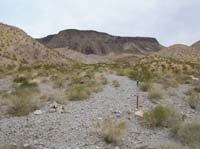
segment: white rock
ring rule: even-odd
[[[64,113],[64,111],[65,111],[63,106],[59,106],[57,109],[57,112],[60,113]]]
[[[199,80],[199,78],[195,77],[192,75],[190,76],[192,80]]]
[[[50,108],[49,112],[52,113],[56,112],[56,109],[54,108]]]
[[[29,144],[24,144],[23,147],[27,148],[28,146],[29,148]]]
[[[41,115],[42,113],[42,111],[40,110],[36,110],[36,112],[35,110],[33,114],[36,115]]]
[[[135,114],[137,116],[143,118],[144,113],[142,112],[144,111],[136,111]]]

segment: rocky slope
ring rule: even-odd
[[[161,56],[172,58],[179,60],[185,61],[198,62],[200,61],[200,43],[196,42],[198,43],[196,43],[191,46],[189,46],[181,44],[176,44],[169,47],[163,49],[158,52],[157,54]]]
[[[108,35],[110,34],[94,31],[84,31],[71,29],[69,30],[60,31],[58,34],[50,35],[46,37],[37,40],[40,42],[51,48],[66,48],[70,49],[86,54],[91,54],[104,55],[112,52],[117,53],[125,53],[144,54],[150,52],[157,51],[161,49],[162,47],[155,38],[137,37],[123,37]]]
[[[22,30],[16,27],[7,25],[0,23],[0,54],[1,64],[26,63],[55,63],[53,64],[60,63],[66,63],[69,61],[57,52],[50,49],[32,38],[28,35]]]

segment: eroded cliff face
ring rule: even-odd
[[[159,43],[155,38],[139,37],[123,37],[108,35],[110,34],[94,31],[83,31],[71,29],[72,30],[65,30],[58,33],[59,34],[50,35],[46,37],[37,40],[43,44],[51,48],[66,48],[80,52],[86,54],[91,54],[104,55],[112,52],[115,53],[127,53],[144,54],[150,52],[159,51],[162,47]]]

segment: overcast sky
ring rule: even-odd
[[[145,36],[154,37],[158,39],[160,43],[167,46],[176,43],[191,44],[200,39],[200,0],[0,0],[0,22],[17,26],[23,29],[30,35],[37,38],[52,34],[64,29],[69,29],[96,30],[106,32],[114,35],[127,36]]]

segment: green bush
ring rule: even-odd
[[[16,77],[13,81],[13,87],[17,90],[19,90],[30,91],[30,90],[34,92],[38,91],[38,87],[37,83],[33,82],[29,82],[29,81],[26,77],[22,76],[18,77]]]
[[[195,121],[193,122],[184,122],[175,126],[171,129],[171,131],[174,137],[175,137],[181,141],[182,143],[187,144],[193,147],[199,147],[200,145],[200,123],[199,121]]]
[[[70,86],[66,89],[66,93],[68,97],[68,99],[72,101],[81,100],[85,99],[89,97],[91,93],[90,90],[83,85],[79,84],[75,84],[75,85]]]
[[[154,127],[159,126],[163,126],[167,127],[171,125],[172,123],[177,122],[174,120],[177,120],[177,116],[175,110],[172,108],[168,106],[159,105],[155,107],[148,111],[144,113],[144,120],[145,124],[148,124],[146,125]]]
[[[109,144],[109,143],[113,143],[118,141],[121,137],[124,132],[124,131],[126,128],[126,123],[112,118],[110,117],[109,117],[105,119],[101,122],[98,122],[96,125],[96,129],[97,127],[98,131],[103,138],[105,142]]]

